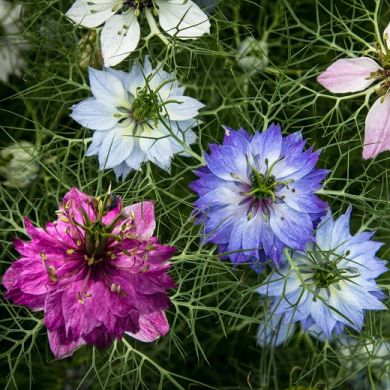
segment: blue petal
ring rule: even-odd
[[[281,151],[282,139],[281,129],[279,125],[272,124],[264,133],[256,132],[251,141],[251,145],[252,155],[258,159],[259,169],[264,173],[265,169],[273,164],[280,156]]]
[[[210,155],[205,154],[205,159],[208,167],[215,175],[221,179],[229,181],[236,181],[238,177],[242,182],[248,182],[248,167],[245,156],[239,153],[231,146],[215,146],[211,145],[210,148],[211,152]]]
[[[270,208],[270,225],[277,238],[286,245],[294,249],[304,249],[307,242],[314,240],[312,229],[313,228],[311,219],[308,214],[302,213],[290,208],[285,204],[282,203],[278,204],[274,204],[272,208]]]

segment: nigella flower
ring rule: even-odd
[[[101,33],[101,47],[105,66],[113,66],[119,63],[135,50],[140,39],[140,27],[137,17],[144,13],[151,29],[151,35],[157,35],[166,40],[157,27],[153,16],[158,14],[160,26],[168,35],[184,39],[195,39],[210,31],[210,25],[207,15],[192,0],[77,0],[66,14],[70,19],[84,27],[96,27],[105,23]]]
[[[137,339],[150,342],[167,333],[170,328],[164,312],[170,303],[166,290],[175,286],[166,272],[171,265],[167,261],[174,251],[173,247],[161,245],[152,235],[155,228],[154,207],[152,202],[142,202],[123,208],[121,198],[110,195],[94,198],[73,188],[65,196],[55,222],[47,224],[45,229],[34,227],[29,220],[25,219],[26,229],[31,241],[16,240],[15,246],[22,257],[12,264],[3,277],[3,283],[7,290],[6,297],[17,304],[26,306],[33,310],[44,310],[44,322],[47,328],[50,346],[57,359],[71,355],[77,348],[86,343],[102,347],[108,346],[115,339],[122,338],[125,332]]]
[[[269,310],[276,315],[284,315],[284,324],[300,322],[305,330],[320,338],[329,338],[334,335],[342,333],[344,327],[348,326],[358,331],[362,329],[365,310],[381,310],[387,307],[380,301],[385,297],[376,283],[375,278],[387,271],[384,261],[376,257],[376,253],[382,244],[371,240],[373,233],[369,232],[361,232],[351,236],[349,229],[349,224],[351,208],[346,213],[336,220],[333,219],[330,211],[321,221],[316,232],[316,239],[314,243],[309,243],[305,251],[292,251],[290,262],[286,258],[284,265],[270,275],[262,286],[257,290],[260,294],[272,297],[273,302]]]
[[[0,8],[0,80],[6,82],[10,74],[19,74],[24,62],[21,57],[20,51],[22,46],[20,41],[17,40],[17,36],[21,31],[21,26],[20,17],[22,10],[22,4],[12,4],[7,1],[2,1]]]
[[[379,82],[375,87],[380,96],[374,103],[368,113],[365,123],[365,133],[363,147],[363,159],[369,159],[375,157],[381,152],[386,150],[390,150],[390,86],[390,22],[383,34],[384,42],[380,44],[382,50],[378,54],[380,65],[370,57],[362,57],[337,60],[318,76],[317,81],[332,93],[349,93],[363,91],[375,82]]]
[[[132,169],[139,169],[142,162],[150,160],[163,169],[169,171],[173,153],[184,153],[186,145],[194,143],[196,137],[192,129],[196,124],[195,116],[204,105],[195,99],[183,95],[184,91],[172,75],[160,69],[156,70],[152,69],[149,59],[145,58],[144,67],[134,64],[130,73],[115,70],[108,68],[102,71],[89,68],[89,77],[93,96],[73,106],[72,118],[85,127],[94,130],[93,141],[86,154],[90,156],[98,154],[100,169],[113,168],[117,177],[125,178]]]
[[[251,262],[256,263],[271,259],[278,264],[285,245],[296,249],[304,249],[306,242],[313,240],[313,223],[326,208],[325,203],[316,196],[315,192],[321,188],[321,181],[327,175],[327,170],[319,170],[315,167],[320,154],[311,150],[303,151],[305,143],[300,133],[295,133],[286,137],[282,136],[280,127],[272,124],[264,133],[256,132],[252,137],[243,129],[236,131],[228,129],[223,145],[210,145],[210,154],[205,156],[207,165],[195,172],[200,178],[192,184],[192,189],[199,194],[199,198],[195,203],[199,223],[204,222],[206,240],[219,245],[220,252],[230,252],[229,257],[233,263]]]

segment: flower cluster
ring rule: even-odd
[[[298,324],[311,335],[322,341],[341,334],[347,326],[358,332],[363,328],[366,310],[385,310],[383,292],[375,280],[387,270],[385,263],[375,255],[382,244],[372,240],[373,233],[362,232],[352,235],[349,228],[351,209],[335,220],[327,203],[320,197],[328,170],[318,168],[320,153],[307,146],[300,131],[284,136],[280,125],[272,124],[267,130],[251,134],[243,128],[236,130],[226,127],[223,143],[209,145],[209,152],[197,158],[205,163],[194,172],[198,177],[190,186],[198,196],[194,203],[196,223],[201,225],[203,242],[216,244],[222,259],[229,258],[235,267],[246,262],[259,273],[270,269],[257,291],[266,304],[265,315],[257,333],[258,346],[281,345],[292,336]],[[171,303],[166,291],[175,285],[168,272],[175,247],[160,244],[153,234],[156,226],[153,201],[146,201],[123,207],[122,199],[110,194],[94,198],[73,187],[64,197],[55,220],[43,228],[35,227],[26,217],[25,225],[30,241],[16,240],[15,247],[21,256],[6,271],[2,280],[7,299],[36,311],[43,311],[51,349],[57,358],[67,357],[84,344],[105,347],[127,334],[138,340],[151,342],[168,333],[169,325],[165,312]],[[135,51],[141,38],[140,17],[145,16],[151,32],[144,39],[146,48],[151,37],[158,36],[171,51],[175,39],[186,40],[198,38],[211,32],[208,15],[193,0],[76,0],[65,15],[79,26],[90,28],[103,27],[81,38],[78,45],[86,47],[79,63],[82,72],[91,60],[100,69],[89,68],[89,79],[92,96],[74,105],[70,116],[77,123],[94,132],[86,155],[98,157],[100,170],[113,169],[117,179],[125,179],[132,170],[141,170],[143,162],[150,161],[169,173],[174,155],[194,156],[191,146],[196,140],[197,117],[204,104],[184,94],[185,90],[176,79],[176,73],[164,71],[161,63],[154,69],[147,55],[142,65],[134,61],[129,72],[112,69]],[[363,154],[364,159],[372,158],[390,147],[390,25],[385,29],[377,61],[367,57],[339,59],[318,76],[318,82],[332,93],[353,93],[363,91],[374,83],[379,96],[367,115]],[[0,173],[7,178],[4,185],[19,188],[29,185],[38,175],[39,167],[32,145],[25,143],[2,152]],[[268,33],[262,41],[247,36],[237,48],[237,63],[245,74],[245,78],[254,77],[268,66]],[[0,9],[1,33],[18,34],[17,17],[22,7],[7,4]],[[18,59],[17,55],[0,47],[0,79],[6,80]],[[100,35],[101,51],[91,43]],[[210,1],[207,10],[213,10],[218,2]]]
[[[121,338],[126,333],[141,341],[152,341],[168,332],[169,326],[164,312],[170,303],[166,290],[175,286],[167,272],[170,266],[168,260],[176,249],[172,247],[161,245],[153,235],[155,223],[153,202],[144,202],[124,207],[121,199],[112,195],[94,198],[73,188],[65,196],[58,212],[58,220],[47,224],[45,229],[34,227],[29,220],[25,220],[26,230],[32,241],[17,240],[15,246],[21,256],[4,274],[3,283],[7,290],[6,297],[17,304],[26,306],[34,310],[43,310],[45,315],[44,322],[47,328],[50,346],[57,359],[68,356],[85,343],[101,347],[108,346],[116,338]]]

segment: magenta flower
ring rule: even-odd
[[[110,195],[94,198],[73,188],[65,196],[56,221],[47,224],[45,229],[34,227],[29,220],[25,219],[26,230],[32,241],[16,240],[15,246],[21,256],[4,274],[3,283],[7,290],[6,297],[17,304],[26,306],[33,310],[44,310],[44,322],[48,330],[48,336],[51,349],[57,358],[69,356],[84,343],[104,347],[123,336],[125,332],[138,340],[150,342],[168,333],[169,327],[164,311],[171,304],[166,290],[175,286],[167,272],[171,264],[167,261],[175,251],[173,247],[161,245],[152,235],[155,228],[154,207],[152,202],[142,202],[123,208],[121,199]]]
[[[374,87],[380,96],[375,102],[367,114],[365,125],[365,132],[363,150],[363,159],[369,159],[375,157],[381,152],[386,150],[390,150],[390,49],[390,22],[383,34],[384,43],[381,42],[382,51],[380,51],[378,55],[381,65],[369,57],[364,57],[344,59],[338,60],[332,64],[322,73],[318,76],[317,81],[328,90],[333,93],[350,93],[362,91],[375,82],[379,83]]]

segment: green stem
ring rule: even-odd
[[[163,43],[167,46],[171,45],[167,38],[163,35],[161,31],[157,25],[154,17],[152,13],[149,9],[146,9],[145,12],[147,21],[149,25],[150,29],[150,34],[144,39],[148,40],[152,37],[154,36],[158,36]]]

